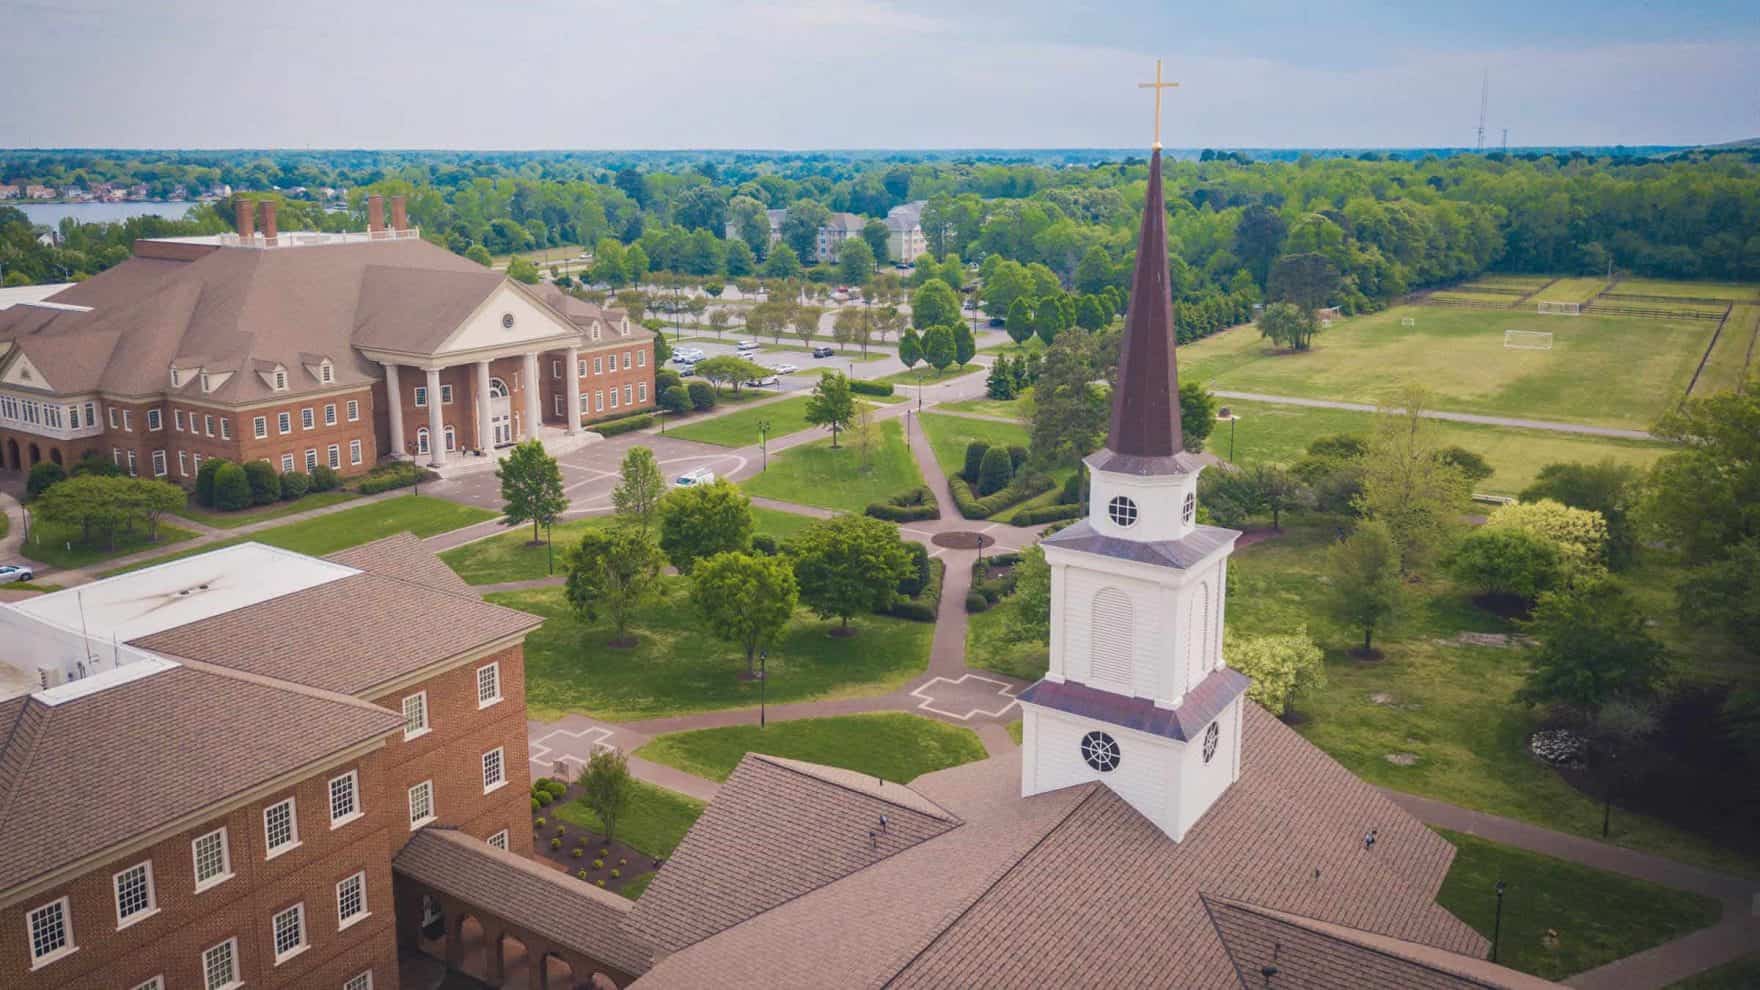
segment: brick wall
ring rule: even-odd
[[[653,339],[644,331],[627,338],[618,338],[579,353],[586,372],[577,379],[582,395],[583,421],[587,423],[655,408],[654,388]],[[566,390],[557,373],[568,374],[566,352],[549,352],[540,358],[540,377],[542,381],[541,406],[545,422],[559,424],[566,423]],[[617,406],[610,405],[610,392],[617,390]],[[627,353],[631,365],[626,370],[622,364]],[[626,386],[630,399],[624,399]]]

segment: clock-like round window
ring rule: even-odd
[[[1096,771],[1109,772],[1117,768],[1121,758],[1120,748],[1114,739],[1104,732],[1094,731],[1085,735],[1080,743],[1083,760]]]
[[[1208,763],[1214,755],[1218,744],[1220,732],[1219,722],[1213,722],[1206,731],[1202,748],[1204,762]]]
[[[504,314],[501,321],[504,329],[512,329],[514,325],[515,321],[514,315],[510,312]]]
[[[1192,524],[1195,514],[1195,494],[1189,492],[1185,497],[1182,509],[1182,521],[1186,524]]]
[[[1138,519],[1138,510],[1134,501],[1126,496],[1115,496],[1108,503],[1108,517],[1116,525],[1122,527],[1131,527]]]

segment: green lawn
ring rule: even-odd
[[[1720,391],[1736,390],[1753,369],[1748,366],[1750,352],[1756,347],[1756,337],[1760,335],[1760,303],[1735,306],[1726,321],[1694,388],[1693,397],[1705,397]]]
[[[1006,730],[1017,746],[1021,745],[1023,741],[1024,728],[1022,720],[1017,719],[1006,724]]]
[[[550,575],[551,554],[544,544],[530,545],[530,526],[512,527],[508,532],[444,551],[438,556],[468,583],[478,585],[536,579]],[[612,525],[615,516],[601,515],[568,521],[553,528],[555,573],[566,573],[569,556],[585,531]],[[754,505],[752,509],[756,532],[784,540],[815,520],[810,517]]]
[[[1666,444],[1437,420],[1435,424],[1444,444],[1458,445],[1483,455],[1495,472],[1475,487],[1480,491],[1514,495],[1530,484],[1544,465],[1559,462],[1597,462],[1605,458],[1646,468],[1670,450]],[[1237,400],[1219,400],[1240,415],[1239,423],[1218,422],[1207,442],[1208,452],[1229,459],[1231,430],[1234,438],[1234,460],[1242,463],[1265,461],[1288,464],[1298,460],[1315,437],[1346,432],[1367,437],[1373,428],[1373,413],[1274,404]]]
[[[679,793],[639,780],[634,780],[632,799],[618,822],[618,839],[651,856],[662,859],[669,857],[678,844],[706,807],[705,803]],[[580,801],[569,801],[546,808],[547,815],[603,835],[603,829],[598,816]],[[632,898],[639,897],[640,889],[625,894]]]
[[[808,396],[800,396],[676,426],[668,426],[667,435],[693,441],[731,447],[759,444],[759,422],[769,421],[771,438],[775,438],[811,428],[806,418]]]
[[[657,874],[656,872],[649,872],[635,878],[618,890],[619,894],[631,900],[638,900],[645,892]]]
[[[232,528],[322,508],[351,500],[360,497],[355,493],[337,490],[306,495],[296,501],[279,503],[231,512],[206,509],[192,503],[178,516],[215,528]]]
[[[144,522],[128,533],[119,533],[112,544],[97,542],[88,545],[80,542],[80,528],[33,520],[28,540],[22,543],[19,552],[26,558],[58,568],[81,568],[110,559],[190,539],[198,534],[162,521],[157,525],[157,540],[149,540]]]
[[[1600,277],[1560,278],[1527,301],[1531,303],[1545,302],[1587,302],[1606,287],[1607,279]]]
[[[987,398],[938,403],[935,407],[936,412],[973,414],[1020,419],[1025,411],[1024,394],[1012,400],[999,400]]]
[[[406,531],[423,538],[495,518],[497,513],[427,496],[403,495],[340,511],[223,540],[134,564],[105,574],[122,573],[248,541],[258,542],[317,557]]]
[[[903,437],[903,426],[896,420],[884,420],[875,425],[879,439],[865,467],[854,437],[846,432],[840,437],[840,447],[832,448],[830,438],[795,447],[772,456],[767,470],[741,483],[748,494],[849,512],[861,512],[866,505],[923,484],[922,475]]]
[[[1493,274],[1481,276],[1460,287],[1469,289],[1479,287],[1484,288],[1517,289],[1525,291],[1533,291],[1545,285],[1552,279],[1548,276],[1538,275]]]
[[[1755,990],[1760,987],[1760,954],[1754,954],[1670,985],[1666,990]]]
[[[944,414],[931,411],[917,417],[944,474],[951,476],[963,471],[966,450],[969,444],[976,441],[984,441],[993,446],[1028,445],[1029,437],[1027,428],[1023,425]]]
[[[1522,657],[1516,649],[1458,644],[1459,632],[1511,632],[1509,623],[1471,605],[1466,595],[1439,576],[1413,588],[1414,601],[1403,620],[1376,635],[1376,645],[1386,656],[1380,663],[1362,664],[1345,653],[1361,636],[1334,624],[1318,607],[1325,590],[1325,553],[1335,534],[1330,518],[1285,520],[1286,535],[1242,549],[1230,561],[1228,624],[1234,634],[1287,633],[1303,626],[1326,652],[1327,686],[1297,699],[1298,731],[1360,777],[1370,782],[1582,836],[1600,837],[1603,807],[1528,755],[1525,740],[1540,725],[1540,714],[1511,701],[1523,681]],[[1736,873],[1760,873],[1760,862],[1658,821],[1616,808],[1609,842]],[[1400,767],[1386,758],[1400,753],[1418,757],[1414,764]],[[1632,573],[1629,584],[1652,580],[1646,574]]]
[[[887,712],[778,722],[761,729],[756,725],[741,725],[660,735],[637,751],[637,756],[718,781],[725,781],[746,753],[754,752],[840,767],[898,782],[908,782],[922,774],[985,758],[988,754],[974,731],[908,713]]]
[[[1419,382],[1432,389],[1439,409],[1646,429],[1682,396],[1716,326],[1704,320],[1663,321],[1611,316],[1541,317],[1532,313],[1425,307],[1398,307],[1382,313],[1352,318],[1319,333],[1310,352],[1277,354],[1253,326],[1230,329],[1180,349],[1181,371],[1215,389],[1372,403],[1395,399],[1404,384]],[[1552,331],[1554,348],[1546,351],[1504,348],[1505,329]],[[1400,325],[1404,316],[1417,319],[1413,328]]]
[[[997,605],[983,612],[969,616],[966,637],[966,661],[969,666],[998,672],[1029,681],[1036,680],[1044,674],[1048,665],[1048,645],[1024,642],[1010,635],[1011,611],[1006,598]]]
[[[1610,291],[1616,294],[1629,294],[1722,299],[1732,301],[1760,302],[1760,283],[1741,283],[1637,279],[1621,279]]]
[[[527,705],[532,719],[553,719],[570,710],[615,722],[759,704],[758,683],[741,679],[745,666],[743,651],[710,635],[688,600],[688,578],[664,577],[660,598],[640,610],[632,626],[639,645],[627,650],[606,647],[613,634],[606,622],[583,623],[568,606],[561,587],[493,594],[490,600],[542,616],[547,621],[526,640]],[[853,639],[829,636],[836,622],[821,620],[802,609],[769,649],[767,700],[775,703],[886,693],[925,670],[934,625],[881,616],[860,616],[853,623],[859,632]]]
[[[1498,844],[1469,835],[1439,830],[1459,850],[1436,901],[1489,939],[1496,924],[1496,882],[1506,882],[1498,944],[1498,963],[1548,979],[1558,980],[1649,948],[1716,922],[1723,908],[1716,900]],[[1544,944],[1548,930],[1558,933],[1555,948]]]
[[[1011,339],[1000,344],[995,344],[980,348],[978,353],[991,355],[1006,354],[1016,355],[1031,351],[1043,352],[1047,347],[1038,336],[1030,336],[1022,344],[1017,344]]]

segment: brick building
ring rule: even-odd
[[[420,239],[395,198],[388,226],[378,197],[371,198],[365,234],[279,232],[273,203],[261,203],[262,231],[252,203],[241,200],[236,231],[222,236],[137,241],[132,259],[46,298],[0,310],[0,468],[25,471],[42,460],[69,465],[92,453],[137,474],[192,484],[202,459],[265,460],[284,472],[326,465],[345,475],[364,472],[385,458],[415,459],[441,467],[536,436],[547,440],[576,434],[592,422],[653,407],[653,340],[622,311],[588,304],[548,285],[528,287]]]
[[[407,534],[319,559],[247,543],[0,608],[0,661],[26,670],[43,689],[0,702],[0,986],[26,988],[145,988],[314,987],[395,990],[398,986],[394,861],[411,839],[430,829],[444,831],[491,863],[498,848],[520,857],[531,851],[522,643],[537,618],[483,602]]]

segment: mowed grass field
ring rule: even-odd
[[[1760,348],[1760,303],[1735,306],[1729,315],[1716,342],[1712,345],[1710,355],[1693,388],[1693,397],[1700,398],[1722,391],[1732,391],[1744,386],[1746,380],[1756,369],[1750,362],[1760,357],[1756,353]]]
[[[1312,351],[1282,354],[1252,326],[1233,328],[1180,349],[1180,370],[1215,389],[1372,403],[1392,400],[1407,383],[1422,383],[1433,391],[1438,409],[1646,430],[1684,392],[1716,326],[1706,321],[1665,321],[1615,317],[1540,316],[1531,312],[1467,310],[1442,307],[1398,307],[1384,312],[1340,321],[1316,335]],[[1550,331],[1555,335],[1551,351],[1504,348],[1505,329]],[[1414,317],[1415,327],[1400,326],[1403,317]]]
[[[1622,279],[1610,291],[1614,293],[1699,298],[1723,299],[1735,302],[1760,302],[1760,283],[1737,283],[1706,281],[1680,281],[1645,279]]]
[[[741,483],[747,494],[847,512],[861,513],[870,502],[881,500],[922,484],[923,479],[903,435],[903,425],[895,419],[876,423],[876,442],[865,465],[855,436],[846,431],[840,435],[838,447],[832,448],[830,436],[772,455],[767,470]]]
[[[1607,279],[1598,277],[1579,277],[1577,278],[1560,278],[1532,297],[1531,302],[1586,302],[1602,291],[1608,284]]]

